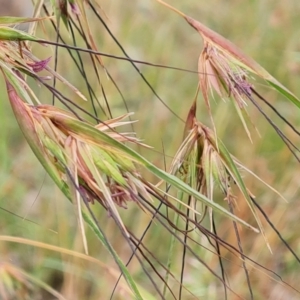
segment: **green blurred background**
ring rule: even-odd
[[[73,207],[62,195],[45,173],[23,138],[8,102],[2,81],[1,86],[0,117],[3,126],[0,132],[0,227],[2,236],[17,236],[82,252],[81,242]],[[169,0],[170,4],[203,23],[229,39],[260,64],[295,94],[300,96],[299,76],[300,72],[300,2],[296,0],[278,1],[233,0],[223,1]],[[214,119],[219,136],[230,150],[241,162],[284,195],[290,203],[285,203],[275,194],[250,175],[243,172],[245,182],[281,233],[297,253],[300,254],[299,223],[300,206],[299,195],[299,165],[274,131],[253,106],[247,108],[252,122],[259,131],[259,135],[250,123],[253,143],[249,141],[230,101],[225,102],[216,98],[212,105]],[[197,70],[198,58],[202,48],[201,37],[178,16],[152,0],[126,1],[117,0],[99,2],[106,15],[106,23],[132,58],[149,62],[193,70]],[[87,228],[91,254],[108,266],[101,268],[92,263],[56,252],[47,251],[36,247],[5,242],[0,242],[1,270],[7,271],[7,262],[46,282],[64,295],[66,299],[108,299],[116,280],[117,267],[98,241]],[[183,123],[176,117],[157,99],[128,62],[103,57],[104,64],[116,81],[126,100],[129,110],[135,112],[134,118],[140,121],[133,126],[137,135],[157,151],[141,150],[143,154],[161,168],[168,166],[182,139]],[[160,96],[175,113],[184,120],[195,96],[198,78],[196,74],[140,65],[141,70]],[[300,269],[293,256],[289,253],[269,227],[265,223],[267,236],[274,253],[269,252],[262,238],[240,227],[244,252],[255,260],[276,272],[288,283],[297,288]],[[185,282],[191,291],[200,298],[223,299],[222,286],[201,266],[191,259],[187,261],[187,269]],[[255,299],[300,299],[300,295],[278,281],[272,280],[265,274],[249,267],[251,275]],[[263,83],[258,81],[256,87],[290,122],[299,127],[299,112],[281,96]],[[105,212],[95,208],[98,217],[112,243],[125,261],[131,255],[128,247]],[[249,297],[245,277],[238,258],[231,257],[227,264],[227,275],[231,287],[245,298]],[[90,23],[100,51],[118,55],[123,55],[100,23],[90,12]],[[161,261],[166,263],[168,255],[169,237],[167,233],[162,233],[153,226],[145,241]],[[83,92],[87,94],[84,82],[72,64],[65,50],[59,50],[58,71]],[[150,219],[131,203],[128,209],[122,212],[124,222],[140,236]],[[126,112],[122,98],[102,71],[101,78],[113,115],[117,116]],[[21,15],[30,13],[28,1],[22,0],[11,1],[1,0],[1,14]],[[26,288],[14,282],[16,294],[10,299],[18,299],[22,296],[32,299],[54,299],[35,285]],[[138,264],[134,259],[129,268],[139,283],[151,291],[151,287]],[[230,242],[237,243],[231,222],[223,220],[219,227],[219,233]],[[83,55],[90,82],[94,85],[100,101],[104,101],[88,56]],[[211,127],[209,117],[203,99],[198,97],[198,119]],[[51,103],[51,95],[32,80],[31,85],[42,103]],[[237,211],[238,215],[251,223],[254,222],[246,204],[238,200]],[[271,112],[267,110],[286,135],[299,145],[299,138],[294,134]],[[218,269],[218,262],[215,256],[203,249],[197,249],[204,260],[214,268]],[[53,40],[56,35],[45,21],[37,33]],[[55,55],[52,47],[35,47],[36,55],[41,58]],[[177,246],[173,273],[180,273],[181,247]],[[123,282],[119,287],[114,299],[129,299]],[[182,299],[195,299],[190,294],[186,293]],[[71,44],[69,33],[64,32],[65,39]],[[178,289],[178,283],[172,282],[174,290]],[[90,102],[85,107],[91,109]],[[228,299],[236,299],[233,294]],[[23,4],[26,11],[20,10]],[[224,257],[230,255],[224,251]]]

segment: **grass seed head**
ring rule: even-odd
[[[107,207],[110,199],[119,206],[126,207],[126,202],[132,200],[136,200],[139,194],[148,195],[147,190],[136,168],[134,161],[127,154],[119,149],[115,148],[104,140],[100,143],[94,141],[86,135],[84,131],[80,132],[76,132],[72,130],[75,121],[78,121],[70,113],[52,106],[46,105],[29,105],[23,102],[12,85],[7,80],[7,86],[9,94],[9,98],[19,124],[27,140],[36,153],[43,157],[48,165],[48,169],[54,169],[57,177],[55,180],[61,182],[60,186],[64,187],[70,184],[69,177],[73,176],[73,183],[78,182],[77,190],[91,202],[97,201]],[[109,136],[119,142],[125,142],[140,143],[135,137],[128,134],[123,134],[116,132],[114,128],[129,123],[121,121],[129,115],[125,115],[118,118],[113,119],[96,126],[88,125],[92,130],[98,130],[103,132],[105,136]]]
[[[195,107],[193,105],[188,115],[189,131],[186,130],[186,136],[177,153],[173,161],[170,172],[174,174],[179,174],[188,183],[195,182],[195,185],[199,191],[213,201],[213,192],[215,188],[219,188],[227,199],[232,194],[230,185],[233,180],[232,179],[226,163],[222,154],[217,146],[217,142],[213,131],[198,121],[195,116]]]
[[[49,142],[44,144],[50,154],[60,161],[61,153],[63,153],[66,161],[68,160],[64,151],[67,138],[72,139],[75,155],[69,159],[70,163],[76,165],[81,190],[85,188],[85,194],[95,198],[102,203],[106,203],[105,192],[103,189],[107,189],[114,202],[123,207],[127,201],[135,199],[138,195],[140,188],[132,189],[133,184],[130,175],[139,180],[139,175],[134,164],[128,155],[106,143],[96,143],[87,138],[82,131],[82,135],[72,131],[72,121],[74,118],[60,110],[47,106],[40,106],[36,108],[42,113],[43,117],[48,119],[47,124],[51,124],[54,128],[53,132],[60,132],[59,136],[63,139],[54,141],[58,147],[54,152],[53,147],[49,147]],[[127,141],[132,142],[138,142],[136,138],[116,132],[113,128],[120,125],[120,117],[114,121],[110,120],[108,125],[103,124],[93,127],[98,130],[102,130],[107,135],[121,142]],[[63,122],[57,122],[57,115],[68,121],[68,126]],[[98,183],[96,177],[98,176],[103,182],[102,188]],[[58,148],[62,149],[62,152],[58,152]]]
[[[199,58],[199,78],[201,90],[207,105],[209,101],[209,92],[213,93],[214,90],[219,96],[223,98],[232,96],[238,105],[239,108],[244,108],[247,104],[246,100],[251,94],[251,89],[252,85],[247,80],[248,76],[246,70],[234,63],[226,53],[221,51],[208,41],[206,41],[205,46]]]

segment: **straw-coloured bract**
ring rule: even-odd
[[[222,141],[216,139],[214,134],[211,130],[196,119],[196,104],[194,103],[189,112],[187,121],[188,127],[186,125],[185,132],[186,136],[174,158],[171,168],[170,173],[183,177],[183,180],[192,185],[213,202],[215,198],[213,193],[217,187],[222,193],[225,200],[234,205],[236,203],[231,201],[236,198],[232,190],[232,185],[237,186],[247,203],[252,213],[256,220],[261,232],[263,232],[263,228],[260,220],[255,210],[252,202],[249,196],[249,192],[244,183],[233,158],[228,151]]]

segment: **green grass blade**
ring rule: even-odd
[[[230,174],[239,188],[243,195],[254,217],[263,236],[270,251],[272,252],[270,246],[264,233],[263,227],[252,201],[250,198],[249,193],[244,183],[235,163],[234,162],[229,152],[223,143],[219,140],[218,142],[219,150],[221,156]]]
[[[299,108],[300,108],[300,100],[292,93],[280,83],[274,78],[270,79],[266,79],[267,82],[276,90],[284,96]]]
[[[22,100],[23,99],[29,104],[33,105],[33,103],[27,92],[26,92],[19,79],[16,78],[16,74],[4,63],[0,60],[0,65],[2,69],[2,70],[12,86],[14,87],[18,94],[22,96]]]
[[[19,17],[5,16],[1,16],[0,19],[0,25],[10,25],[24,23],[33,22],[38,21],[43,19],[45,18],[35,18]]]
[[[35,37],[20,30],[8,27],[0,27],[0,40],[19,41],[39,41]]]
[[[85,221],[90,227],[98,238],[102,243],[108,250],[118,265],[122,273],[128,284],[131,288],[135,296],[135,299],[142,300],[143,300],[143,298],[140,293],[133,279],[128,270],[111,245],[101,232],[98,227],[92,219],[87,214],[83,212],[83,217]],[[148,299],[152,299],[150,298],[145,298]]]

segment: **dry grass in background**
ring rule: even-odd
[[[83,252],[82,237],[77,227],[77,218],[73,207],[56,187],[36,159],[19,129],[7,99],[4,91],[0,105],[0,117],[3,125],[0,134],[0,158],[1,240],[0,293],[6,285],[11,287],[7,299],[51,299],[55,296],[67,299],[109,299],[119,274],[118,266],[88,227],[86,233],[91,258],[83,258],[77,255]],[[226,37],[259,63],[296,95],[300,95],[299,78],[299,1],[226,1],[173,1],[169,3]],[[299,164],[275,132],[254,107],[249,105],[248,111],[252,122],[260,134],[248,123],[253,142],[251,143],[230,101],[224,102],[216,97],[216,101],[211,101],[211,110],[218,136],[238,160],[276,189],[287,199],[287,203],[245,171],[241,171],[245,183],[279,231],[296,253],[300,253],[298,218],[300,213],[299,190]],[[132,58],[149,62],[197,71],[198,58],[203,46],[198,34],[181,18],[155,1],[118,1],[101,1],[106,23]],[[134,124],[135,134],[156,151],[138,147],[134,148],[159,167],[168,171],[183,137],[184,124],[157,99],[129,62],[102,57],[105,66],[117,83],[125,98],[129,111],[135,112],[134,119],[140,121]],[[297,289],[299,278],[299,264],[264,220],[265,233],[274,254],[270,254],[263,237],[241,226],[238,227],[244,253],[259,263],[281,276],[282,280]],[[198,80],[197,74],[143,65],[138,66],[158,94],[181,119],[185,120],[195,97]],[[183,290],[182,299],[224,299],[224,287],[207,269],[192,257],[186,256],[184,284],[192,293]],[[299,293],[280,281],[279,277],[271,273],[261,272],[248,264],[254,299],[299,299]],[[249,289],[240,258],[222,247],[221,252],[228,285],[242,298],[251,299]],[[102,207],[94,205],[93,210],[103,230],[117,253],[126,262],[131,254],[131,250],[112,219]],[[170,258],[171,235],[154,222],[143,242],[165,266]],[[255,88],[295,126],[299,127],[298,110],[281,95],[259,80]],[[126,210],[120,210],[121,219],[138,238],[143,234],[151,218],[130,202]],[[84,94],[88,95],[85,83],[73,64],[67,51],[59,48],[57,72],[66,78]],[[92,32],[100,51],[121,56],[121,52],[92,12],[88,10]],[[120,95],[104,72],[99,73],[114,117],[125,114],[126,109]],[[127,268],[141,287],[159,299],[137,260],[133,259]],[[216,215],[217,231],[219,236],[237,247],[235,231],[231,221]],[[104,101],[88,54],[82,54],[89,81],[103,105]],[[219,259],[205,248],[192,246],[199,256],[213,269],[220,274]],[[172,256],[172,271],[179,281],[181,271],[183,246],[175,242]],[[213,127],[204,99],[199,95],[197,117],[200,122]],[[237,201],[236,214],[251,225],[256,225],[245,201]],[[42,103],[51,104],[52,95],[30,78],[29,83]],[[53,68],[55,48],[35,45],[33,52],[42,59],[52,56],[51,64]],[[129,299],[133,296],[123,278],[118,286],[113,299]],[[56,37],[49,21],[44,21],[36,35],[53,41]],[[269,114],[292,141],[299,145],[297,137],[272,111],[267,109]],[[81,100],[57,82],[57,88],[82,106]],[[210,247],[208,240],[202,235],[192,234],[203,246]],[[179,283],[171,278],[170,287],[178,298]],[[5,242],[3,236],[25,238],[17,243]],[[43,289],[43,281],[61,295],[53,295]],[[72,44],[71,35],[62,28],[62,33],[67,42]],[[162,281],[150,270],[151,275],[162,289]],[[158,182],[154,176],[147,173],[144,177],[151,182]],[[165,270],[156,262],[155,266],[165,277]],[[86,102],[83,107],[92,112],[91,102]],[[228,292],[228,299],[239,299],[236,295]],[[219,204],[223,205],[223,195],[219,193]],[[203,223],[209,228],[209,218]],[[85,47],[84,43],[79,39],[79,46]],[[168,292],[167,299],[172,299],[172,295]],[[18,10],[10,14],[21,14]],[[184,229],[184,221],[179,225]]]

